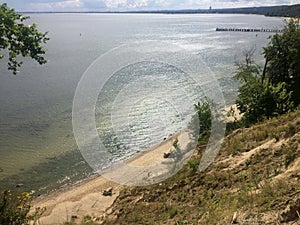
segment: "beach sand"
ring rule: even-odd
[[[141,185],[145,185],[159,182],[159,179],[167,177],[160,177],[161,174],[167,174],[174,166],[174,157],[164,158],[164,153],[166,153],[174,151],[173,143],[177,139],[181,150],[185,153],[182,158],[182,162],[187,160],[193,153],[190,149],[194,147],[193,139],[187,131],[183,131],[174,135],[168,139],[148,150],[137,154],[133,157],[107,171],[103,171],[102,175],[96,174],[81,181],[59,189],[44,195],[40,196],[33,201],[33,210],[38,207],[46,207],[46,211],[40,219],[40,223],[44,225],[48,224],[52,225],[74,220],[79,223],[84,216],[88,215],[95,219],[102,221],[105,216],[110,213],[113,204],[119,195],[120,191],[126,186]],[[241,117],[237,109],[236,105],[232,105],[225,108],[224,115],[227,122],[232,122]],[[103,192],[112,187],[112,196],[104,196]],[[229,117],[226,117],[227,112],[229,112],[232,107],[236,112]]]
[[[175,159],[169,158],[163,158],[164,154],[173,150],[173,143],[176,138],[178,139],[178,143],[183,150],[189,148],[188,144],[192,140],[188,132],[185,131],[175,135],[158,145],[147,151],[139,153],[134,157],[106,172],[102,175],[95,175],[79,182],[59,189],[34,199],[32,208],[42,207],[46,207],[46,211],[40,219],[40,224],[60,224],[67,221],[81,221],[84,216],[88,215],[101,221],[105,216],[105,215],[110,213],[111,207],[118,196],[121,189],[128,185],[135,185],[134,181],[139,181],[136,185],[143,185],[144,181],[149,183],[157,181],[152,178],[160,175],[157,173],[163,173],[170,169],[170,166]],[[104,196],[102,192],[109,188],[112,188],[112,196]],[[189,151],[183,158],[188,159],[194,151]]]

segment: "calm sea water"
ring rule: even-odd
[[[31,14],[31,21],[38,24],[41,31],[48,31],[50,40],[46,46],[48,50],[46,56],[48,63],[43,66],[39,66],[30,60],[26,59],[20,73],[16,76],[11,75],[6,69],[5,61],[0,62],[0,71],[1,77],[0,92],[0,181],[3,187],[14,187],[16,183],[23,183],[26,190],[42,190],[56,187],[71,181],[82,178],[91,171],[78,150],[72,131],[72,103],[76,88],[82,75],[93,61],[106,52],[120,45],[146,41],[164,41],[178,46],[190,53],[198,55],[216,76],[223,90],[227,104],[233,103],[236,93],[237,83],[231,78],[234,72],[234,62],[242,59],[242,51],[255,47],[256,53],[255,57],[258,63],[263,64],[262,49],[268,42],[269,33],[216,32],[214,28],[219,27],[282,28],[283,24],[283,19],[252,15],[182,15],[86,14]],[[172,106],[161,100],[139,99],[126,117],[138,121],[139,127],[132,123],[129,131],[122,126],[118,126],[118,132],[123,134],[123,143],[128,144],[124,151],[119,151],[111,161],[120,159],[158,143],[164,135],[173,133],[181,128],[176,125],[177,115],[172,112]],[[103,93],[122,87],[132,78],[125,76],[132,70],[128,68],[121,71],[112,79],[108,83]],[[108,122],[104,118],[111,116],[110,112],[98,104],[95,112],[102,116],[97,119],[97,125],[102,128],[98,133],[104,135],[111,130],[104,125]],[[140,74],[154,73],[157,65],[146,63],[135,65]],[[124,102],[120,96],[116,99],[116,92],[109,95],[100,95],[99,98],[106,99],[108,105],[115,101]],[[175,69],[165,68],[169,77],[176,77],[180,72]],[[132,100],[146,89],[141,86],[134,93],[130,92]],[[138,145],[129,145],[133,137],[137,138]],[[118,122],[123,119],[122,115],[113,115]],[[144,122],[150,116],[151,122]],[[162,119],[172,117],[173,121]],[[106,144],[110,146],[109,139]],[[182,105],[187,108],[192,106]]]

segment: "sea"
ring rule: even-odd
[[[82,179],[94,173],[95,168],[91,165],[74,134],[74,99],[83,82],[96,64],[100,67],[96,74],[102,82],[98,88],[98,97],[93,108],[95,112],[95,125],[99,137],[110,154],[97,164],[97,169],[105,168],[119,161],[133,156],[138,152],[151,148],[186,126],[195,104],[203,98],[208,86],[200,82],[196,85],[185,77],[186,73],[179,67],[165,63],[161,60],[138,60],[130,61],[135,52],[141,55],[147,46],[151,46],[151,55],[159,56],[163,45],[170,51],[166,57],[176,56],[170,49],[180,49],[183,53],[175,59],[179,62],[191,57],[198,60],[221,89],[226,105],[234,104],[239,84],[233,77],[236,70],[236,63],[241,62],[246,50],[255,49],[253,57],[258,65],[264,66],[263,47],[268,44],[271,33],[255,32],[217,32],[215,28],[257,28],[280,29],[284,26],[283,18],[269,17],[258,15],[204,14],[140,14],[60,13],[30,13],[30,23],[37,23],[40,31],[47,32],[50,39],[45,45],[47,64],[41,66],[29,58],[22,59],[24,63],[18,74],[14,75],[7,69],[7,59],[0,60],[0,188],[18,189],[38,193],[42,193]],[[120,63],[120,67],[104,78],[101,68],[117,68]],[[90,80],[83,89],[89,91],[96,84]],[[124,66],[120,61],[119,54],[124,55],[123,60],[129,63]],[[83,131],[85,140],[89,139],[88,132]],[[209,75],[199,73],[199,77]]]

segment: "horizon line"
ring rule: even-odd
[[[300,5],[300,4],[293,4],[289,5],[285,4],[283,5],[263,6],[254,6],[240,7],[232,8],[234,7],[228,8],[198,8],[177,9],[161,9],[149,10],[145,9],[139,10],[123,10],[125,11],[119,10],[109,10],[105,11],[97,10],[92,10],[72,11],[16,11],[19,13],[114,13],[118,13],[123,14],[128,13],[132,14],[137,13],[141,14],[142,13],[148,13],[146,14],[154,13],[152,14],[181,13],[183,14],[188,13],[190,14],[195,13],[193,14],[201,13],[213,13],[211,14],[218,13],[223,13],[219,11],[225,10],[229,10],[248,9],[267,8],[278,7],[289,7],[293,6]]]

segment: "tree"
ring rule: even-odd
[[[283,114],[287,112],[293,108],[293,103],[291,100],[291,92],[287,91],[285,82],[279,83],[275,86],[271,84],[261,82],[261,76],[252,76],[239,88],[239,92],[238,97],[236,101],[237,107],[242,114],[243,112],[243,119],[246,125],[260,121],[279,115]]]
[[[255,48],[251,48],[250,50],[246,50],[242,53],[245,57],[245,62],[241,63],[242,62],[236,62],[237,70],[235,77],[236,78],[241,81],[246,82],[254,76],[259,74],[261,70],[259,66],[254,62],[253,57],[253,56],[255,52]]]
[[[22,61],[20,61],[19,56],[26,57],[30,57],[36,61],[41,65],[47,62],[43,56],[46,51],[44,47],[40,44],[46,43],[49,39],[47,36],[47,32],[43,33],[39,32],[36,24],[28,25],[24,24],[25,19],[26,21],[30,17],[16,13],[14,9],[9,9],[5,3],[0,5],[0,60],[8,57],[8,70],[12,71],[13,75],[19,73],[18,69],[22,66]]]
[[[270,42],[268,46],[264,48],[264,56],[267,62],[266,69],[266,74],[271,84],[276,85],[282,82],[286,83],[287,90],[292,92],[292,98],[295,104],[300,104],[300,91],[299,87],[300,79],[300,26],[299,21],[291,20],[287,22],[284,28],[284,32],[281,34],[276,34],[272,36]]]
[[[203,141],[206,142],[208,139],[210,135],[211,130],[212,116],[211,107],[213,104],[213,102],[207,98],[203,98],[205,99],[200,102],[199,102],[196,104],[194,104],[197,114],[197,119],[199,124],[199,128],[198,140],[199,142]]]
[[[291,20],[285,24],[284,33],[273,35],[268,46],[264,48],[265,65],[262,72],[252,59],[253,55],[253,51],[251,50],[246,52],[244,62],[237,64],[236,78],[240,80],[242,84],[239,89],[239,93],[236,102],[238,108],[243,115],[243,119],[246,125],[260,121],[266,118],[270,118],[287,112],[292,110],[300,104],[300,91],[299,87],[300,79],[300,23],[295,20]]]

